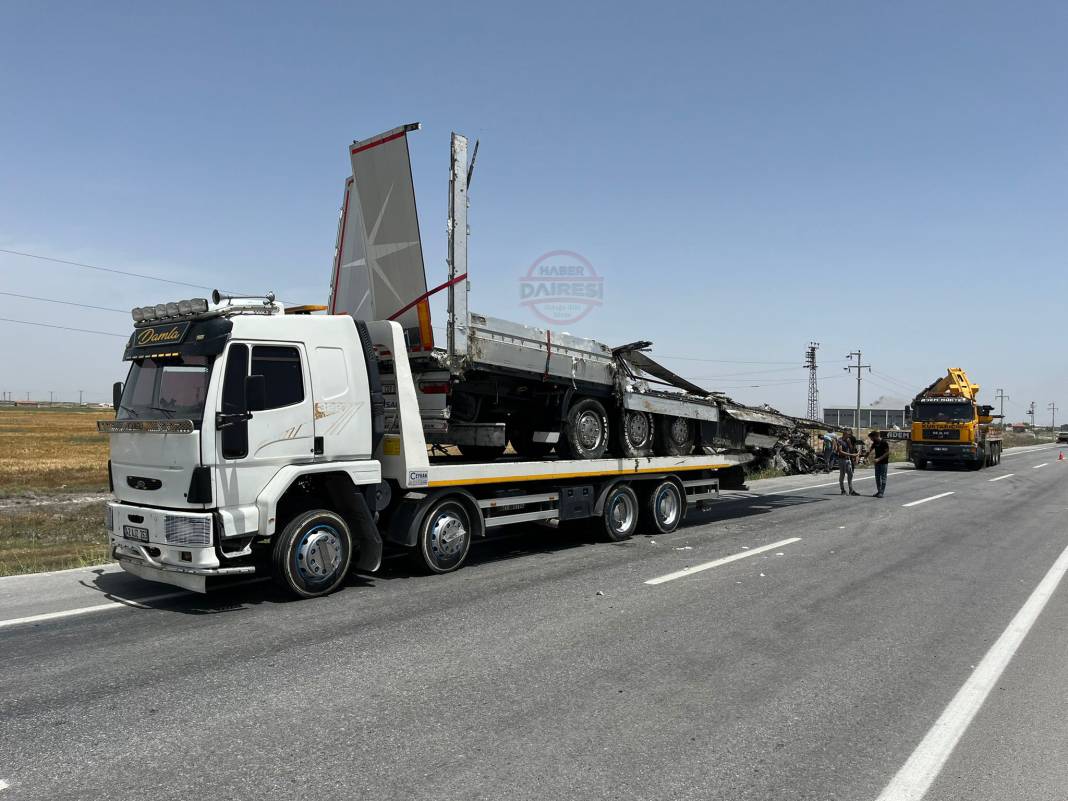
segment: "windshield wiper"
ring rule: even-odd
[[[176,411],[162,407],[156,406],[151,406],[150,409],[161,412],[166,413],[169,417],[168,419],[175,417]]]
[[[138,411],[130,407],[120,403],[118,408],[120,410],[124,410],[131,414],[134,417],[141,417]]]

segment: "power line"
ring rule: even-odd
[[[110,307],[105,307],[82,303],[65,301],[53,298],[40,297],[4,291],[0,291],[0,295],[8,296],[39,301],[97,310],[101,310],[125,314],[129,314],[128,310],[119,309]]]
[[[66,260],[30,253],[0,248],[0,252],[18,256],[84,268],[93,270],[177,285],[194,288],[212,290],[212,287],[186,282],[111,268]]]
[[[696,378],[692,378],[689,380],[716,380],[722,378],[753,375],[759,375],[771,373],[776,373],[793,371],[797,370],[797,366],[793,367],[776,368],[764,370],[746,371],[708,376]]]
[[[894,383],[899,384],[910,391],[913,391],[914,384],[901,380],[882,372],[871,370],[870,372]]]
[[[0,322],[4,322],[22,324],[76,332],[96,334],[124,338],[128,338],[127,334],[121,334],[57,325],[0,317]]]

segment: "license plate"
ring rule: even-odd
[[[145,528],[128,525],[123,525],[123,534],[124,538],[141,542],[149,542],[149,530]]]

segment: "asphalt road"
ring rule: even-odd
[[[840,497],[832,475],[764,481],[693,518],[674,535],[606,544],[539,527],[477,546],[464,570],[445,576],[416,576],[397,562],[325,599],[288,603],[262,582],[203,597],[142,583],[109,567],[0,580],[0,789],[0,801],[11,799],[703,799],[1063,799],[1068,797],[1068,659],[1068,592],[1050,573],[1068,544],[1068,467],[1053,448],[1008,451],[1001,465],[979,472],[892,470],[887,498]],[[1055,587],[1029,629],[1020,621],[1044,587]],[[926,764],[930,789],[915,790],[916,764]],[[653,585],[645,582],[709,563],[709,568]],[[857,489],[874,492],[870,469]],[[987,671],[1001,656],[1004,672]]]

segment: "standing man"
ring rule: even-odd
[[[888,464],[890,453],[890,443],[881,437],[881,432],[874,430],[868,434],[872,442],[872,451],[874,458],[874,466],[877,491],[873,497],[880,498],[884,497],[888,473]]]
[[[842,495],[846,495],[846,479],[848,478],[849,495],[860,495],[853,489],[854,461],[857,456],[857,442],[852,433],[851,429],[845,428],[842,436],[836,440],[835,449],[839,465],[839,482]]]
[[[826,432],[823,436],[824,473],[829,473],[832,459],[832,455],[834,451],[834,445],[836,438],[832,432]]]

